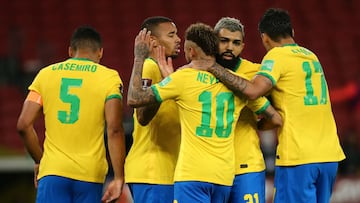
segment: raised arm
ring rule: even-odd
[[[130,80],[127,99],[127,104],[132,107],[138,107],[157,103],[155,96],[153,92],[150,88],[142,88],[142,73],[144,61],[146,57],[148,57],[150,50],[150,31],[144,29],[139,32],[135,39],[134,50],[134,61],[133,68]]]
[[[162,78],[164,78],[174,72],[174,70],[171,57],[166,57],[165,54],[165,47],[159,45],[156,49],[156,60],[158,64],[161,74]],[[153,104],[148,106],[140,107],[136,108],[136,113],[138,122],[142,125],[144,126],[148,124],[156,114],[160,106],[160,104]]]
[[[244,95],[248,98],[252,100],[256,99],[261,96],[265,95],[272,87],[272,81],[267,78],[261,75],[257,75],[251,82],[232,73],[228,70],[224,68],[220,65],[218,64],[214,64],[216,65],[210,67],[207,71],[211,72],[217,78],[238,96],[240,96]]]

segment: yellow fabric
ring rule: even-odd
[[[174,181],[199,181],[212,183],[229,186],[232,185],[235,171],[234,166],[234,147],[233,142],[235,127],[240,111],[247,102],[237,97],[211,74],[207,72],[196,70],[192,68],[182,68],[166,78],[161,82],[152,86],[154,92],[158,101],[164,101],[170,99],[175,100],[179,108],[181,127],[181,141],[179,157],[176,167]]]
[[[259,172],[265,170],[265,164],[262,152],[260,146],[260,141],[259,137],[257,133],[257,116],[253,112],[267,104],[267,98],[262,97],[254,101],[250,101],[247,107],[242,110],[238,121],[236,127],[234,143],[235,145],[235,164],[236,174],[242,174],[252,172]],[[235,72],[245,74],[248,78],[252,78],[256,74],[260,67],[260,64],[253,63],[242,58]],[[250,105],[251,109],[248,107]]]
[[[331,107],[328,89],[322,68],[316,55],[307,49],[294,44],[281,47],[274,48],[267,53],[263,60],[260,72],[258,73],[267,77],[273,82],[274,87],[271,94],[275,106],[279,111],[283,119],[284,124],[279,133],[279,144],[277,148],[277,154],[276,165],[281,166],[288,166],[311,163],[324,162],[334,162],[344,160],[345,156],[339,142],[336,126]]]
[[[104,114],[104,105],[107,100],[113,98],[121,99],[121,92],[122,82],[117,72],[104,66],[85,59],[69,59],[63,62],[51,65],[42,69],[29,87],[29,91],[34,91],[41,95],[43,102],[43,111],[45,119],[45,125],[46,129],[44,145],[44,153],[40,163],[39,175],[38,178],[48,175],[56,175],[83,181],[103,183],[108,169],[105,153],[104,134],[105,121]]]
[[[174,172],[179,150],[180,142],[180,123],[178,110],[175,101],[169,100],[162,103],[156,114],[147,126],[141,126],[136,119],[136,111],[133,116],[134,120],[133,143],[131,148],[127,156],[125,164],[125,182],[130,183],[168,184],[173,184]],[[142,78],[151,80],[153,84],[160,82],[162,78],[158,65],[151,59],[149,58],[145,60],[143,69]]]

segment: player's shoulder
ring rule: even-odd
[[[155,59],[148,57],[150,58],[146,58],[144,62],[143,68],[146,69],[159,69],[159,67],[157,61]]]
[[[238,73],[242,73],[248,76],[248,77],[252,77],[254,76],[256,72],[260,70],[260,65],[262,64],[252,62],[246,59],[244,59],[242,58],[238,69],[235,71]]]
[[[253,62],[247,59],[242,58],[241,61],[240,65],[242,65],[248,67],[252,69],[259,69],[260,65],[260,63]]]

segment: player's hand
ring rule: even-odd
[[[34,167],[34,185],[36,189],[38,186],[38,182],[37,178],[39,171],[39,164],[35,164]]]
[[[105,203],[116,202],[117,199],[121,196],[123,188],[124,180],[122,179],[114,179],[116,180],[112,180],[107,187],[107,188],[102,198],[102,202]]]
[[[156,59],[160,69],[161,74],[163,78],[167,77],[169,75],[174,72],[173,64],[172,62],[172,58],[170,57],[166,57],[165,52],[165,47],[159,45],[156,49]]]
[[[147,29],[145,28],[143,29],[142,29],[136,37],[135,40],[134,49],[134,53],[135,59],[138,58],[144,59],[149,56],[153,43],[154,43],[150,38],[151,31],[147,31]]]

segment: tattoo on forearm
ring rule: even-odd
[[[222,67],[217,64],[216,64],[209,69],[209,73],[210,71],[216,77],[226,86],[231,90],[237,95],[240,96],[245,96],[241,93],[246,89],[247,86],[247,84],[246,80],[238,76],[233,74],[229,71]]]
[[[139,58],[135,58],[131,77],[128,92],[128,100],[132,105],[137,106],[143,106],[147,104],[156,103],[155,95],[154,95],[152,90],[149,88],[143,88],[142,85],[142,68],[144,60],[144,59]]]

